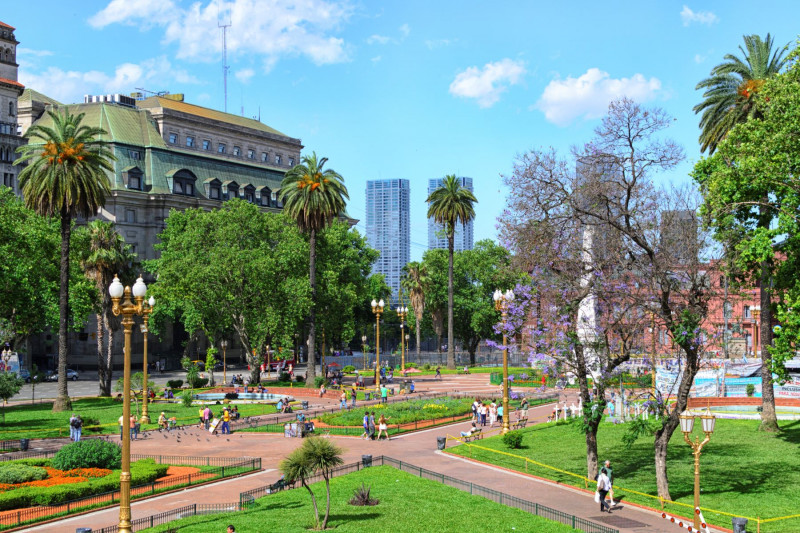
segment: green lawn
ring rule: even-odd
[[[362,421],[366,410],[375,411],[376,423],[381,414],[386,415],[389,424],[402,424],[416,421],[434,419],[461,415],[471,412],[472,398],[443,398],[423,399],[384,404],[371,405],[365,408],[359,408],[323,415],[319,418],[326,424],[337,426],[351,426],[362,427]]]
[[[122,413],[122,403],[111,398],[86,398],[73,401],[73,411],[52,413],[52,402],[29,404],[19,403],[5,407],[5,421],[0,427],[0,440],[27,438],[63,437],[69,435],[68,421],[73,412],[81,415],[85,419],[94,419],[99,421],[100,426],[96,431],[89,427],[84,427],[84,435],[101,434],[115,434],[119,432],[118,419]],[[165,412],[167,418],[176,417],[180,425],[195,423],[198,419],[199,406],[184,407],[182,403],[157,403],[149,405],[149,413],[153,424],[145,425],[142,429],[152,429],[157,427],[157,420],[161,412]],[[250,416],[276,413],[274,405],[258,404],[236,404],[242,416]],[[215,414],[221,413],[223,405],[210,405]],[[137,410],[134,404],[131,408],[134,414],[141,415],[141,403]]]
[[[800,484],[800,422],[782,422],[782,433],[776,436],[757,431],[758,421],[734,420],[718,420],[715,432],[701,455],[701,507],[743,516],[767,518],[798,514],[797,488]],[[626,426],[603,423],[598,434],[598,449],[600,461],[611,460],[614,469],[615,497],[658,508],[658,500],[634,495],[625,488],[656,496],[656,489],[652,438],[642,438],[628,451],[620,441]],[[544,425],[524,429],[523,449],[509,450],[498,436],[478,441],[477,446],[513,453],[554,467],[586,476],[585,440],[577,425]],[[668,469],[671,497],[676,501],[692,505],[694,476],[693,457],[679,430],[675,432],[669,446]],[[453,453],[525,472],[524,461],[483,450],[466,444],[448,449]],[[583,486],[582,482],[564,474],[529,464],[526,472],[570,484]],[[800,532],[800,519],[790,519],[761,525],[761,532]],[[731,517],[704,512],[708,522],[731,528]],[[692,509],[671,504],[666,510],[689,517]],[[755,524],[751,521],[748,527],[755,531]]]
[[[418,533],[422,531],[492,533],[503,531],[554,533],[577,531],[570,527],[538,517],[517,509],[507,507],[438,483],[413,476],[384,465],[333,479],[331,483],[331,512],[328,527],[342,533],[376,532],[383,531]],[[260,533],[266,531],[279,531],[283,533],[306,533],[313,524],[313,510],[308,492],[302,488],[266,496],[258,500],[253,508],[239,512],[198,516],[176,521],[145,531],[152,532],[164,532],[177,527],[181,533],[223,532],[229,523],[235,525],[237,533]],[[347,504],[354,490],[363,483],[371,487],[371,497],[381,500],[377,506],[356,507]],[[312,485],[323,515],[325,502],[324,482]]]

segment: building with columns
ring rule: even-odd
[[[24,86],[18,82],[18,65],[16,61],[16,50],[19,43],[14,36],[15,28],[0,21],[0,172],[2,176],[1,184],[11,188],[17,193],[19,193],[17,178],[20,169],[12,164],[17,158],[15,151],[25,141],[20,135],[18,116],[18,99],[23,92]]]

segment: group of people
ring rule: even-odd
[[[606,460],[597,477],[597,491],[595,497],[596,502],[600,503],[600,508],[601,512],[611,512],[611,508],[615,506],[616,504],[613,499],[613,470],[610,461]],[[606,503],[606,495],[610,493],[610,501]]]
[[[384,414],[381,414],[378,420],[378,432],[376,436],[375,412],[366,411],[363,420],[364,433],[361,436],[362,439],[373,440],[381,440],[381,434],[385,435],[386,440],[390,440],[388,433],[388,425],[387,421],[391,418],[387,418]]]
[[[504,409],[502,402],[498,402],[491,398],[488,402],[476,397],[471,407],[472,411],[472,422],[476,425],[493,427],[498,422],[502,425],[504,414]],[[519,408],[519,420],[527,419],[528,415],[529,402],[526,398],[522,398]]]
[[[74,412],[69,420],[70,434],[70,440],[74,442],[80,442],[81,437],[83,422],[82,418]]]
[[[177,417],[172,417],[168,419],[165,414],[166,413],[162,411],[157,421],[159,428],[163,430],[163,429],[170,430],[176,427],[177,423]]]
[[[225,406],[219,418],[221,421],[220,432],[223,434],[231,434],[230,423],[233,420],[239,420],[240,415],[236,406],[232,408]],[[209,405],[198,411],[200,427],[209,430],[211,426],[211,423],[215,416]],[[159,424],[161,422],[159,418]]]
[[[128,424],[130,435],[131,440],[137,440],[140,429],[140,424],[134,415],[131,415]],[[121,415],[118,420],[120,431],[120,439],[124,438],[123,437],[123,432],[125,424],[124,421],[124,415]]]
[[[288,397],[284,397],[280,399],[276,405],[276,409],[281,413],[292,413],[292,408],[290,404],[290,401]]]

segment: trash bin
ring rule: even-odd
[[[303,410],[307,410],[309,406],[309,402],[307,401],[303,401],[301,402],[302,408]]]
[[[20,450],[23,451],[28,451],[29,447],[29,439],[20,439],[19,443],[20,445]]]
[[[748,519],[739,517],[733,517],[732,520],[733,529],[733,533],[746,533],[746,529],[748,521]]]
[[[76,533],[92,533],[92,529],[90,528],[85,528],[81,527],[76,529]]]
[[[446,437],[437,437],[437,446],[438,450],[444,450],[446,447],[446,441],[447,441]]]
[[[365,401],[367,401],[371,400],[371,393],[366,392],[365,395]]]
[[[362,466],[365,467],[371,467],[372,465],[372,455],[362,455]]]

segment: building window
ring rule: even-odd
[[[744,318],[748,319],[752,318],[751,312],[751,308],[749,305],[745,305],[743,308],[743,314]]]
[[[126,223],[135,223],[136,221],[136,214],[135,210],[127,209],[125,213],[125,219]]]
[[[234,146],[233,149],[233,155],[235,156],[239,156],[241,155],[241,151],[240,147],[236,146]]]
[[[288,166],[293,167],[294,167],[295,163],[295,162],[294,158],[290,157],[288,161]]]
[[[142,190],[143,180],[143,172],[137,167],[131,167],[123,171],[123,179],[125,184],[128,189],[138,190]]]
[[[262,152],[261,157],[262,162],[268,163],[267,162],[269,161],[269,157],[267,152]]]
[[[9,116],[14,116],[15,114],[14,106],[14,102],[10,100],[9,105]]]
[[[128,188],[131,189],[141,190],[141,180],[140,176],[134,175],[130,175],[132,176],[129,176],[128,184]]]
[[[194,147],[194,137],[190,136],[187,136],[186,139],[186,146],[192,148],[190,147]]]
[[[133,150],[129,150],[129,157],[134,160],[140,160],[141,158],[141,154],[139,151]]]
[[[281,163],[281,155],[276,155],[275,158],[275,163],[276,165],[280,165]]]
[[[169,143],[172,144],[176,144],[178,141],[178,135],[175,133],[170,133],[169,136]]]
[[[270,200],[272,193],[270,189],[268,188],[264,188],[261,192],[261,205],[267,207],[271,206],[270,205]]]
[[[251,203],[255,203],[255,198],[254,191],[252,187],[247,187],[249,188],[245,188],[244,194],[244,198],[246,202]]]
[[[223,143],[219,143],[218,148],[218,153],[223,154],[227,153],[226,152],[226,145]]]
[[[238,198],[239,194],[238,189],[238,185],[236,185],[232,184],[228,186],[228,199],[230,200]]]
[[[209,140],[203,140],[202,145],[203,150],[208,151],[212,150],[211,149],[211,141]]]
[[[173,194],[176,194],[188,196],[195,196],[195,190],[194,185],[196,178],[192,173],[186,170],[181,170],[176,172],[172,179],[173,183],[172,190]]]
[[[248,159],[255,159],[255,150],[249,149],[247,155]]]
[[[219,185],[214,186],[212,185],[209,190],[209,196],[211,199],[218,200],[221,198],[221,189]]]

